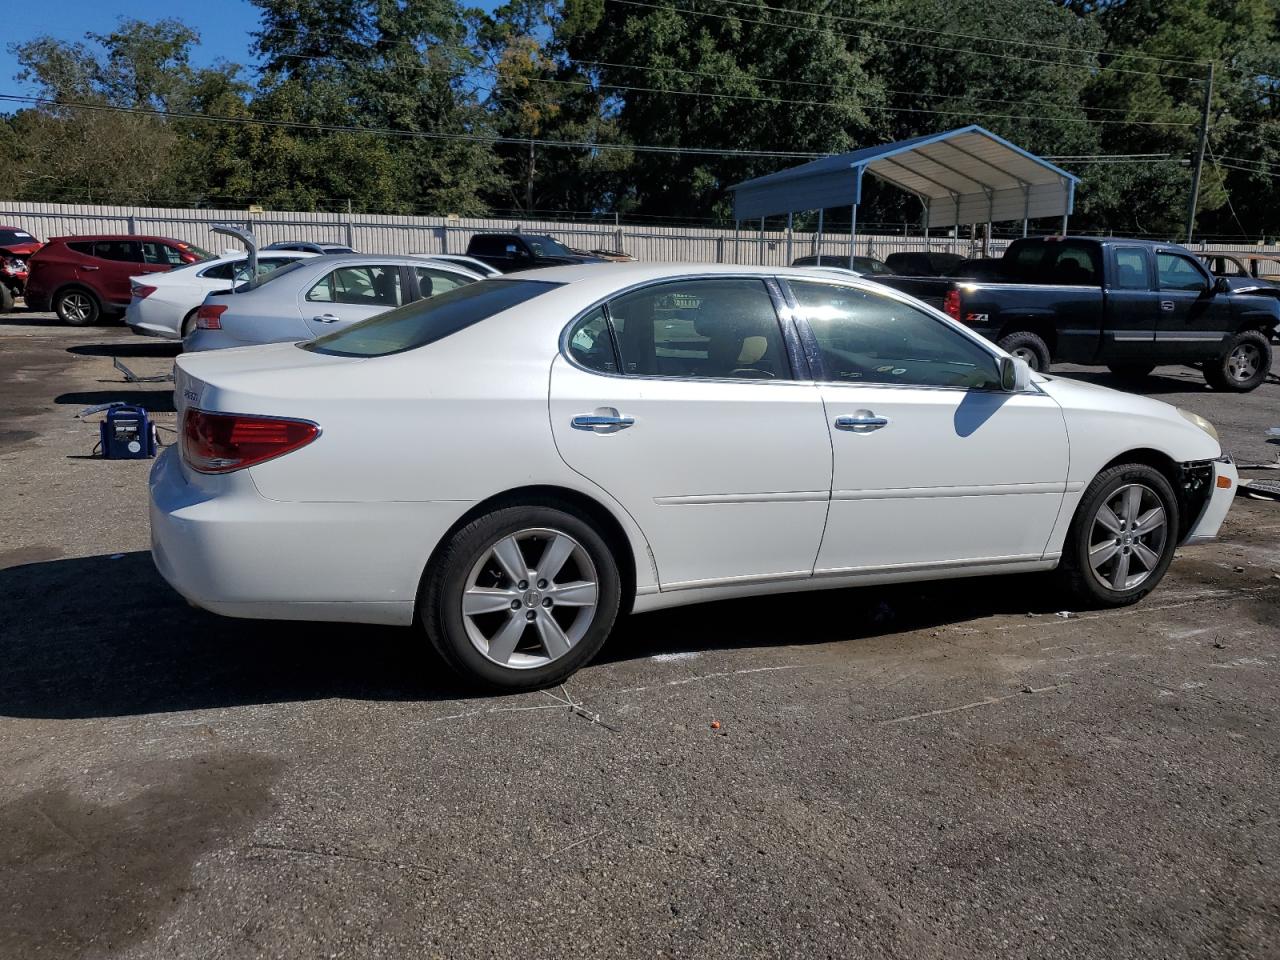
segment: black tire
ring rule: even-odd
[[[102,307],[96,296],[85,288],[73,287],[59,291],[54,298],[53,305],[54,311],[63,323],[73,326],[90,326],[96,324],[102,316]]]
[[[1272,347],[1267,336],[1257,330],[1247,330],[1239,333],[1228,340],[1221,355],[1204,363],[1203,374],[1207,383],[1215,390],[1230,392],[1250,392],[1265,382],[1270,371],[1272,360]]]
[[[1140,380],[1149,376],[1155,368],[1155,364],[1135,363],[1117,363],[1108,365],[1108,369],[1118,377],[1128,380]]]
[[[1178,544],[1180,518],[1177,498],[1168,480],[1161,472],[1146,464],[1132,463],[1111,467],[1099,474],[1085,490],[1068,532],[1058,573],[1071,600],[1080,608],[1101,608],[1126,606],[1137,602],[1157,586],[1166,572]],[[1106,539],[1095,537],[1095,524],[1103,506],[1124,488],[1133,486],[1145,488],[1164,510],[1163,536],[1157,548],[1146,536],[1118,532],[1115,559],[1098,572],[1090,561],[1091,549],[1107,546]],[[1125,570],[1142,561],[1138,555],[1139,543],[1159,558],[1140,582],[1120,589],[1101,581],[1104,576],[1112,577],[1123,554],[1129,554]],[[1143,499],[1148,506],[1155,502]]]
[[[426,635],[448,665],[463,678],[483,688],[508,691],[536,689],[559,683],[589,661],[599,651],[617,619],[621,602],[621,578],[612,550],[588,519],[566,505],[554,502],[540,502],[501,508],[478,518],[455,532],[440,549],[425,574],[419,600],[419,618]],[[566,652],[544,664],[522,667],[505,666],[488,657],[469,636],[463,613],[463,597],[474,571],[490,557],[493,545],[507,537],[545,530],[566,534],[585,551],[595,572],[596,604],[583,634]],[[531,618],[516,653],[534,661],[547,652],[520,653],[541,644],[539,629],[533,618],[542,615],[540,596],[529,583],[526,591],[516,591],[528,604],[509,614],[503,611],[482,615],[498,619],[499,623],[512,622],[518,616]],[[532,568],[539,562],[536,557],[525,555],[526,565]],[[528,540],[526,550],[538,549],[536,540]],[[565,606],[556,616],[566,615],[576,608]]]
[[[16,299],[13,292],[6,284],[0,283],[0,313],[9,312],[14,308],[15,300]]]
[[[1031,368],[1038,372],[1047,372],[1051,365],[1051,356],[1048,346],[1040,336],[1029,331],[1016,331],[1006,335],[998,341],[998,345],[1007,352],[1026,361]]]
[[[184,339],[189,336],[194,329],[196,317],[199,307],[190,311],[184,318],[179,329],[179,335],[180,339]]]

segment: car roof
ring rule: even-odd
[[[510,273],[494,279],[517,279],[540,280],[562,284],[599,283],[614,286],[643,283],[647,281],[691,277],[787,277],[812,280],[815,276],[814,267],[767,266],[699,263],[615,262],[607,262],[557,266]]]
[[[162,235],[114,234],[89,234],[87,235],[70,235],[51,237],[48,242],[94,241],[98,240],[117,241],[161,241],[190,246],[189,242]]]

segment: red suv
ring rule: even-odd
[[[43,246],[35,237],[17,227],[0,225],[0,312],[11,310],[16,298],[22,295],[27,277],[27,260]]]
[[[54,310],[63,322],[76,326],[94,324],[104,315],[124,313],[132,297],[129,277],[152,272],[162,272],[212,257],[209,253],[197,247],[171,238],[133,235],[101,235],[52,238],[28,263],[29,272],[24,299],[31,310]]]

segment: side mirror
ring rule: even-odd
[[[1006,392],[1013,393],[1021,393],[1030,387],[1032,376],[1031,367],[1023,360],[1018,358],[1005,356],[999,359],[999,370],[1001,389]]]
[[[1230,285],[1228,279],[1225,277],[1216,277],[1213,287],[1213,291],[1215,294],[1220,293],[1226,293],[1230,292]]]

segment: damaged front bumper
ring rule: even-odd
[[[1189,522],[1184,522],[1183,544],[1194,544],[1214,540],[1230,508],[1238,487],[1238,474],[1235,464],[1228,455],[1215,460],[1184,464],[1181,468],[1182,482],[1180,491],[1183,509]]]

